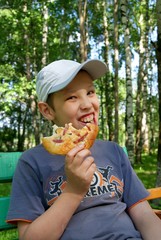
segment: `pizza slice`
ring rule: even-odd
[[[72,123],[70,123],[65,125],[65,127],[59,127],[55,125],[54,124],[53,131],[53,135],[48,137],[43,137],[42,139],[42,143],[44,147],[49,153],[54,154],[65,155],[73,148],[79,144],[83,143],[86,149],[89,149],[93,144],[96,138],[98,133],[98,129],[99,129],[97,125],[91,123],[87,123],[82,129],[77,129],[72,126]]]

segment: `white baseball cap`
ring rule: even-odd
[[[94,80],[101,77],[102,76],[107,72],[107,67],[105,63],[99,60],[94,59],[92,60],[88,60],[81,64],[77,62],[70,60],[61,60],[55,61],[46,66],[37,74],[36,90],[38,98],[39,101],[46,102],[47,98],[50,93],[53,93],[58,91],[66,87],[74,78],[81,69],[87,71],[92,78]]]

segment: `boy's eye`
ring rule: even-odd
[[[88,92],[87,95],[93,95],[95,92],[96,91],[92,90]]]
[[[71,100],[76,98],[76,96],[71,96],[66,99],[67,100]]]

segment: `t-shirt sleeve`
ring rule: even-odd
[[[124,187],[123,202],[125,202],[127,204],[127,208],[129,208],[143,200],[149,195],[149,193],[144,186],[140,179],[139,179],[131,165],[131,164],[127,156],[121,148],[121,167],[123,172],[124,182]]]
[[[22,156],[19,160],[14,176],[12,184],[12,188],[10,205],[7,217],[7,222],[11,223],[15,223],[18,221],[24,221],[31,222],[39,216],[45,211],[45,201],[43,202],[43,198],[42,185],[38,171],[36,172],[34,167],[31,166],[28,162],[23,159],[23,154]]]

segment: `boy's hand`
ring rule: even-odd
[[[81,195],[84,197],[88,190],[93,177],[93,175],[96,170],[96,166],[94,162],[94,158],[91,156],[91,152],[87,149],[86,148],[85,150],[83,145],[79,145],[70,151],[69,151],[67,155],[66,154],[65,170],[67,178],[67,182],[66,191],[67,191]]]

